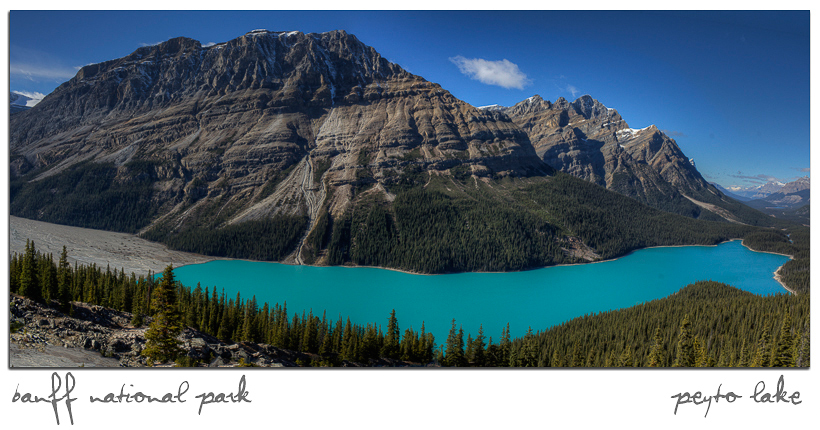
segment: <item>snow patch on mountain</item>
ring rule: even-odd
[[[10,101],[11,105],[23,107],[30,108],[34,106],[40,102],[46,95],[38,92],[14,91],[10,93]]]

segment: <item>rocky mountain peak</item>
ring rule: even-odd
[[[107,165],[116,184],[151,181],[151,203],[159,216],[141,220],[140,230],[179,232],[191,225],[208,225],[211,229],[284,215],[307,216],[312,230],[322,211],[341,216],[365,191],[393,198],[392,188],[433,176],[485,179],[553,172],[537,156],[526,134],[502,113],[475,109],[439,86],[407,72],[343,30],[320,33],[255,30],[227,42],[206,46],[192,39],[178,38],[153,46],[141,48],[124,57],[88,66],[42,101],[34,111],[23,112],[12,119],[10,145],[16,157],[11,169],[16,176],[37,170],[37,180],[69,172],[85,161]]]
[[[535,113],[551,109],[552,105],[549,101],[545,100],[539,95],[536,94],[508,108],[502,108],[508,115],[511,114],[522,115]]]
[[[601,103],[588,95],[583,95],[577,99],[571,104],[574,110],[585,118],[588,119],[609,116],[612,110],[609,109]]]
[[[778,191],[785,194],[793,193],[801,191],[810,189],[810,179],[808,176],[804,176],[793,181],[787,183]]]
[[[527,132],[538,156],[546,163],[554,168],[669,211],[668,200],[680,202],[674,211],[686,215],[697,214],[700,210],[696,204],[682,197],[687,196],[698,201],[709,201],[715,193],[674,141],[667,136],[654,125],[638,129],[631,128],[615,109],[609,108],[589,95],[584,95],[571,102],[561,97],[552,104],[548,102],[539,103],[537,108],[526,100],[504,111],[516,124]]]

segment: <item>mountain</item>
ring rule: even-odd
[[[771,219],[750,209],[721,206],[723,196],[705,183],[674,142],[654,127],[630,130],[617,113],[584,96],[572,104],[561,98],[555,105],[536,98],[508,109],[478,109],[458,99],[438,85],[408,72],[343,30],[311,34],[257,30],[227,42],[209,46],[185,37],[138,49],[125,57],[87,66],[30,109],[10,118],[10,211],[17,216],[70,225],[136,233],[176,249],[226,257],[318,264],[359,264],[425,272],[518,270],[558,263],[590,261],[616,256],[640,247],[668,244],[705,244],[741,236],[751,230],[727,224],[726,219],[751,223]],[[585,182],[557,171],[546,162],[574,158],[579,163],[555,164],[589,180]],[[677,216],[644,206],[641,201],[691,217]],[[594,183],[637,197],[633,200],[605,190]],[[701,223],[690,217],[718,220],[722,223]]]
[[[769,181],[764,184],[758,186],[742,187],[738,186],[730,187],[730,191],[734,194],[750,200],[755,199],[764,199],[770,195],[779,192],[786,184],[779,181]]]
[[[780,191],[769,195],[762,199],[755,199],[744,203],[749,206],[769,215],[782,219],[794,221],[805,225],[809,225],[810,217],[809,207],[810,203],[811,192],[809,188],[800,189],[804,186],[808,186],[807,182],[801,181],[797,184],[791,182],[782,187]],[[789,192],[798,188],[800,191]]]
[[[751,198],[742,196],[733,192],[728,189],[723,187],[716,183],[711,183],[715,188],[722,192],[726,196],[742,202],[746,202],[752,199]]]
[[[13,114],[29,109],[37,104],[42,98],[42,94],[23,94],[15,92],[10,92],[10,114]]]
[[[458,168],[480,177],[499,177],[549,171],[536,157],[526,135],[510,122],[475,109],[436,85],[403,70],[342,30],[319,34],[255,31],[228,42],[207,47],[186,37],[139,49],[126,57],[83,67],[74,78],[59,87],[27,115],[14,118],[11,126],[12,174],[17,176],[36,168],[40,180],[89,161],[113,164],[117,182],[140,180],[144,175],[157,183],[153,200],[164,224],[176,226],[195,216],[200,219],[209,211],[219,212],[228,224],[257,219],[280,212],[293,214],[308,210],[313,219],[327,191],[326,184],[335,189],[330,211],[344,211],[354,187],[396,177],[410,165],[442,173]],[[204,208],[216,199],[224,202],[219,208]]]
[[[745,188],[737,186],[726,189],[716,184],[712,184],[726,195],[764,213],[777,218],[796,222],[809,226],[810,179],[807,175],[787,183],[771,181],[759,186]]]
[[[741,214],[744,210],[723,195],[703,178],[690,158],[686,157],[675,142],[654,125],[638,129],[632,129],[615,109],[609,108],[587,94],[571,102],[561,97],[554,103],[535,95],[513,106],[500,110],[528,134],[539,157],[554,168],[638,200],[651,206],[667,211],[697,218],[712,219],[723,219],[733,222],[760,222],[759,216],[752,213]]]
[[[799,178],[794,181],[786,183],[778,192],[785,194],[789,194],[810,189],[810,179],[807,175],[803,177]]]

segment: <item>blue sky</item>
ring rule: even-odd
[[[493,104],[510,105],[536,94],[553,101],[560,97],[572,100],[586,93],[619,112],[633,129],[654,124],[675,139],[686,155],[694,158],[701,173],[709,180],[724,185],[756,185],[770,178],[785,181],[809,174],[810,121],[809,12],[661,11],[645,12],[621,11],[599,12],[575,11],[466,11],[428,12],[424,11],[332,12],[300,11],[111,11],[11,11],[9,20],[10,82],[11,91],[48,93],[75,74],[79,66],[125,56],[140,47],[183,35],[207,43],[224,42],[255,29],[315,32],[344,29],[407,70],[439,84],[459,98],[477,106]]]

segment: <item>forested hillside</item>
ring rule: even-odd
[[[529,332],[521,338],[511,338],[509,325],[503,329],[501,339],[486,338],[482,332],[465,334],[454,319],[449,336],[438,344],[431,333],[401,327],[396,312],[385,312],[388,324],[353,322],[348,318],[334,321],[312,312],[288,313],[286,304],[257,303],[256,298],[227,298],[223,292],[175,284],[178,298],[176,305],[186,325],[226,341],[244,341],[270,344],[277,347],[316,354],[319,358],[302,365],[335,366],[348,362],[367,363],[380,357],[422,364],[433,363],[445,366],[524,367],[670,367],[808,367],[810,363],[810,292],[761,297],[721,283],[702,281],[686,287],[671,296],[624,309],[579,317],[554,327]],[[94,266],[68,265],[65,249],[57,261],[51,256],[37,252],[33,243],[29,243],[23,255],[12,255],[10,267],[10,292],[61,308],[64,312],[73,313],[72,301],[80,301],[133,313],[132,325],[141,326],[144,318],[158,312],[150,296],[156,286],[152,276],[140,277]],[[182,360],[185,365],[197,364]]]
[[[636,249],[652,246],[712,244],[758,232],[769,232],[786,237],[772,229],[714,221],[697,220],[651,208],[635,200],[563,173],[552,176],[482,182],[469,178],[431,177],[426,185],[400,189],[392,202],[375,194],[358,200],[354,207],[337,218],[330,217],[322,224],[324,241],[316,242],[326,247],[328,265],[350,264],[389,267],[424,273],[437,273],[467,271],[509,271],[567,263],[577,263],[617,257]],[[579,242],[589,252],[584,254],[573,248]]]

